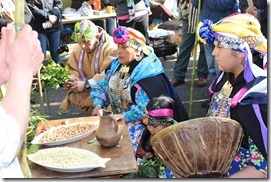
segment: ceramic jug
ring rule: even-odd
[[[121,131],[119,130],[118,123],[116,119],[113,115],[113,113],[103,109],[100,109],[99,112],[100,116],[100,120],[98,128],[96,131],[96,136],[97,140],[102,146],[106,147],[110,147],[114,146],[119,142],[121,135]]]

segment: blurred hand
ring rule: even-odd
[[[10,41],[14,39],[15,39],[15,35],[14,37],[15,31],[11,30],[14,27],[10,24],[8,24],[7,27],[3,27],[1,31],[2,32],[2,36],[0,44],[0,53],[1,51],[0,58],[0,85],[1,85],[7,82],[9,77],[9,72],[8,65],[6,61],[5,55],[4,53],[6,52],[7,42],[10,38],[11,39]]]
[[[42,24],[42,25],[44,29],[48,29],[52,27],[52,23],[50,21],[46,21],[46,22]]]
[[[258,15],[257,17],[258,13],[258,11],[256,7],[253,8],[255,9],[248,8],[246,9],[246,13],[250,14],[256,18],[258,19]]]
[[[57,20],[57,16],[55,15],[49,15],[49,22],[50,20],[51,24],[54,24]]]
[[[7,27],[2,28],[2,42],[5,46],[4,51],[5,54],[4,63],[1,62],[1,69],[5,66],[6,70],[4,70],[4,78],[6,75],[5,81],[8,81],[12,76],[25,77],[29,72],[32,76],[36,74],[41,67],[44,59],[44,56],[42,52],[40,42],[38,39],[38,33],[31,28],[28,24],[24,25],[20,34],[18,38],[15,39],[15,29],[12,24],[8,24]],[[2,50],[1,51],[3,54]]]
[[[85,81],[79,80],[74,80],[76,81],[71,81],[70,84],[70,90],[71,90],[75,93],[80,93],[84,91],[85,89]]]
[[[99,116],[99,110],[102,109],[101,106],[100,107],[99,105],[95,107],[92,111],[91,115],[94,116]]]
[[[78,80],[82,80],[81,79],[74,75],[70,75],[69,78],[69,80],[65,83],[63,84],[63,88],[66,89],[66,90],[71,88],[71,84],[76,81]]]

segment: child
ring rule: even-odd
[[[126,23],[128,23],[132,21],[135,17],[135,11],[134,6],[135,8],[135,4],[134,0],[126,0],[127,5],[128,9],[129,16],[127,20],[126,19]],[[150,13],[150,5],[149,0],[144,0],[144,2]]]
[[[148,117],[147,118],[143,118],[143,123],[147,125],[147,128],[144,130],[141,141],[141,145],[138,149],[137,152],[137,156],[139,160],[144,157],[150,160],[159,160],[155,155],[153,150],[151,146],[150,145],[150,138],[163,129],[173,124],[177,123],[173,118],[174,113],[173,112],[174,100],[171,98],[163,95],[161,96],[152,98],[148,103],[146,106]],[[164,167],[162,163],[161,162],[163,170],[158,171],[158,177],[161,178],[174,178],[173,174],[169,169]]]

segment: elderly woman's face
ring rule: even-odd
[[[89,39],[83,40],[83,41],[79,43],[80,47],[87,53],[91,53],[93,52],[95,48],[97,43],[97,39],[95,38],[91,39]]]
[[[117,55],[119,59],[119,62],[124,65],[129,65],[130,62],[134,60],[137,52],[138,51],[133,48],[129,46],[129,42],[127,42],[123,44],[119,44],[117,50]]]

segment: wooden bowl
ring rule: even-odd
[[[184,178],[190,177],[195,178],[201,177],[218,178],[226,174],[230,167],[231,163],[235,156],[240,146],[243,136],[243,129],[239,123],[229,118],[211,117],[206,117],[202,118],[192,119],[168,127],[162,130],[153,136],[151,140],[151,144],[156,154],[168,168],[172,170],[176,176]]]

